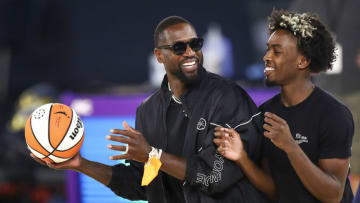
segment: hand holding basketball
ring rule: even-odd
[[[54,169],[61,170],[68,169],[72,170],[76,170],[80,168],[80,163],[82,158],[80,155],[80,153],[77,153],[75,156],[68,160],[64,162],[58,163],[47,162],[35,156],[34,154],[30,153],[30,156],[37,162],[45,166],[47,166]]]

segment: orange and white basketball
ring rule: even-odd
[[[83,123],[80,118],[73,109],[66,105],[57,103],[50,103],[38,107],[29,117],[26,123],[25,130],[25,137],[27,145],[31,152],[37,157],[47,162],[53,162],[58,163],[63,162],[71,158],[79,151],[84,139],[84,128]]]

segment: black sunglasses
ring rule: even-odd
[[[200,50],[202,48],[203,44],[203,39],[201,38],[194,38],[187,42],[179,41],[178,41],[171,45],[165,45],[157,47],[159,49],[172,49],[175,54],[177,55],[181,55],[185,53],[187,48],[187,45],[189,45],[192,50],[196,52]]]

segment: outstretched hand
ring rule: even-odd
[[[78,169],[80,167],[80,163],[82,158],[80,155],[79,151],[75,156],[70,159],[66,161],[61,163],[47,162],[35,156],[34,154],[30,153],[30,156],[37,162],[45,166],[47,166],[54,169],[61,170],[67,169],[74,170]]]
[[[230,160],[237,161],[241,159],[244,156],[246,152],[244,149],[242,141],[239,134],[233,129],[231,128],[216,127],[215,130],[213,142],[218,146],[218,152],[226,158]]]
[[[124,121],[123,124],[125,130],[117,129],[113,129],[109,131],[113,134],[119,134],[117,135],[108,135],[106,138],[109,140],[125,144],[128,146],[124,145],[115,145],[109,144],[108,147],[109,149],[117,151],[121,151],[126,152],[126,153],[119,155],[110,156],[110,159],[115,160],[125,159],[138,161],[139,162],[146,162],[148,159],[148,155],[151,150],[151,146],[148,143],[143,135],[138,131],[132,128]],[[121,135],[123,136],[118,136]]]

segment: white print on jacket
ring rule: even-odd
[[[216,152],[215,157],[215,159],[213,163],[213,168],[209,175],[206,175],[202,173],[197,173],[197,176],[196,183],[199,183],[207,187],[208,187],[210,183],[213,183],[221,181],[221,173],[223,169],[223,166],[224,160],[223,156]],[[201,118],[197,124],[197,130],[201,130],[205,129],[206,125],[206,120],[202,118]],[[255,114],[247,121],[243,123],[241,123],[234,127],[234,129],[235,129],[243,125],[245,125],[251,122],[253,118],[261,114],[261,112]],[[210,123],[210,125],[218,126],[222,127],[221,125],[214,123]],[[231,126],[227,124],[225,125],[230,128],[231,128]],[[202,150],[202,146],[198,151],[200,152]]]
[[[197,173],[197,176],[196,183],[199,183],[207,187],[211,184],[217,182],[221,181],[221,173],[223,169],[224,158],[217,152],[215,155],[215,159],[213,163],[213,168],[210,174],[207,177],[205,174],[201,173]]]
[[[249,120],[243,123],[241,123],[235,126],[233,129],[236,130],[236,128],[237,128],[244,125],[249,124],[252,120],[253,118],[261,114],[261,112],[259,112],[257,113],[252,116],[251,117]],[[211,123],[209,124],[217,127],[224,127],[220,125],[215,123]],[[228,128],[232,128],[229,124],[225,124]]]
[[[206,120],[204,118],[200,118],[200,119],[197,124],[197,130],[204,130],[206,127]]]

